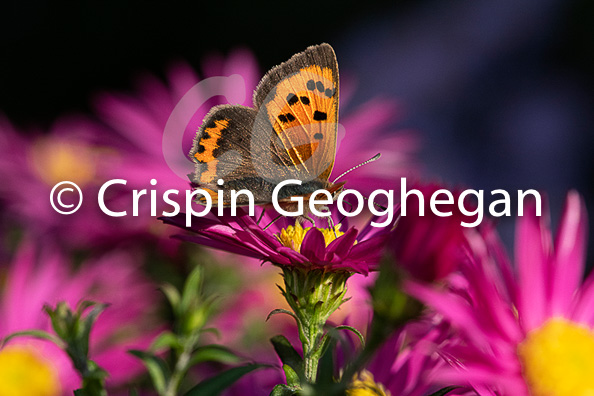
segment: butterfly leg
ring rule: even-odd
[[[264,231],[268,229],[268,228],[282,217],[283,217],[282,215],[278,215],[277,217],[273,219],[270,223],[263,228]]]
[[[307,213],[304,213],[304,214],[297,217],[296,222],[297,222],[302,225],[306,221],[310,222],[313,227],[315,227],[315,220],[310,217]]]
[[[262,208],[262,211],[256,222],[256,223],[258,226],[263,217],[265,213],[266,208]]]
[[[332,230],[334,234],[335,238],[338,238],[338,235],[337,235],[334,222],[331,216],[328,216],[328,224],[329,226]]]

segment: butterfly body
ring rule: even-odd
[[[341,190],[343,183],[334,184],[328,180],[334,164],[337,141],[338,103],[338,68],[334,51],[330,45],[323,44],[309,48],[270,70],[263,78],[254,92],[253,108],[236,105],[223,105],[214,107],[206,116],[196,136],[190,155],[195,164],[195,172],[189,175],[194,186],[204,189],[210,195],[214,207],[219,203],[219,194],[223,194],[222,202],[225,207],[231,204],[231,191],[249,190],[253,194],[255,204],[264,205],[272,203],[274,190],[282,182],[290,179],[302,181],[300,185],[288,183],[278,191],[277,201],[281,207],[291,207],[294,203],[291,197],[302,197],[306,202],[314,191],[322,189],[329,191],[333,196]],[[236,201],[237,206],[250,204],[246,195],[238,195]]]

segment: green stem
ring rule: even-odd
[[[198,339],[198,336],[192,336],[184,343],[184,347],[181,353],[178,357],[173,371],[169,381],[168,380],[167,386],[162,396],[176,396],[182,381],[186,374],[189,367],[191,356]]]
[[[312,318],[313,320],[303,329],[303,333],[305,333],[305,337],[301,339],[303,347],[304,367],[304,373],[306,381],[313,384],[317,381],[318,364],[321,357],[322,342],[321,341],[324,334],[323,327],[326,321],[319,318]]]
[[[285,286],[283,294],[295,315],[303,348],[303,368],[304,378],[307,383],[316,384],[317,378],[319,361],[321,357],[323,348],[324,327],[329,317],[344,301],[344,296],[346,292],[346,281],[351,274],[346,272],[326,272],[322,270],[305,270],[284,267],[283,271]]]

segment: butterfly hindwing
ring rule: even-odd
[[[215,205],[218,190],[224,190],[223,201],[227,204],[230,200],[230,190],[251,190],[257,204],[271,202],[273,189],[280,182],[289,179],[303,180],[303,185],[282,189],[281,198],[286,198],[292,195],[305,195],[325,186],[333,165],[336,148],[336,131],[338,112],[338,69],[334,52],[329,45],[322,43],[294,56],[288,61],[270,70],[261,81],[254,94],[254,108],[232,105],[215,106],[206,116],[197,134],[190,155],[196,164],[195,173],[190,176],[195,185],[208,190]],[[249,203],[244,195],[236,201],[240,205]],[[224,186],[216,185],[219,178],[224,180]]]

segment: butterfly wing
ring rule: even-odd
[[[254,105],[258,112],[256,123],[263,126],[268,122],[272,127],[275,134],[273,153],[281,154],[285,162],[287,176],[304,181],[317,179],[327,180],[334,164],[336,150],[339,92],[338,67],[335,54],[331,46],[326,43],[308,48],[303,52],[295,55],[288,61],[271,69],[261,81],[254,95]],[[275,169],[274,174],[280,173]]]
[[[254,109],[242,106],[224,105],[213,108],[206,117],[196,136],[190,155],[196,163],[196,170],[190,177],[196,185],[207,190],[216,204],[217,190],[223,190],[225,203],[230,202],[230,190],[249,189],[254,195],[256,203],[267,203],[271,201],[273,188],[282,181],[289,179],[303,180],[303,185],[290,189],[283,189],[281,196],[302,195],[324,187],[334,164],[336,145],[338,109],[338,69],[334,50],[327,44],[307,48],[309,49],[294,56],[288,61],[270,70],[261,81],[254,95]],[[239,196],[238,204],[248,204],[246,196]],[[222,187],[216,184],[219,179],[226,181]]]

